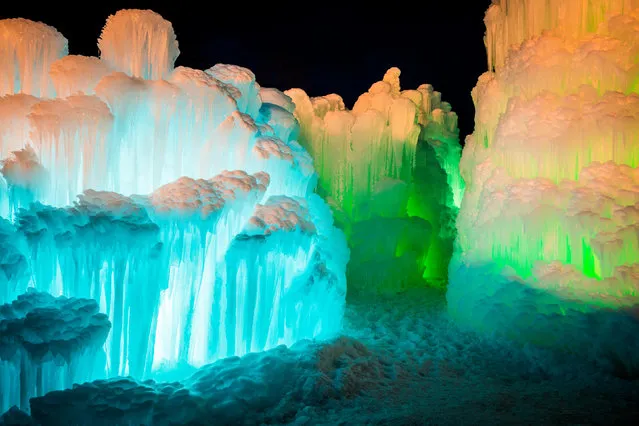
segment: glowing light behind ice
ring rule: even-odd
[[[441,94],[428,85],[422,85],[416,90],[400,90],[399,69],[391,68],[384,77],[359,98],[351,111],[347,110],[341,98],[335,94],[311,99],[301,89],[291,89],[284,93],[292,99],[301,127],[300,141],[313,156],[319,176],[320,190],[332,203],[340,225],[348,235],[353,257],[349,271],[351,288],[361,287],[362,291],[393,291],[422,280],[445,281],[452,245],[453,232],[443,224],[453,220],[460,203],[464,185],[458,169],[461,151],[458,139],[457,117],[448,103],[441,101]],[[423,194],[429,191],[421,183],[437,180],[437,170],[445,175],[444,187],[448,193],[439,198]],[[271,91],[268,95],[284,109],[288,107],[286,99]],[[436,158],[435,164],[428,164],[428,170],[419,169],[428,155]],[[380,239],[378,243],[371,243],[374,238]]]
[[[468,184],[458,219],[458,250],[450,267],[451,279],[448,291],[449,310],[457,319],[492,333],[496,331],[527,341],[578,351],[617,370],[636,368],[637,362],[605,329],[614,322],[617,334],[637,328],[624,318],[595,312],[597,308],[620,309],[639,304],[638,242],[639,162],[639,67],[639,3],[635,1],[594,1],[532,2],[520,1],[494,1],[486,17],[489,56],[497,71],[482,74],[472,94],[476,105],[475,132],[467,140],[461,163],[462,174]]]
[[[175,61],[179,54],[178,43],[171,24],[155,12],[148,10],[122,10],[113,15],[109,16],[98,42],[102,60],[116,70],[121,71],[133,77],[154,80],[167,78],[173,69]]]
[[[618,15],[626,15],[639,6],[639,0],[606,0],[584,1],[548,0],[542,3],[534,0],[496,0],[487,10],[485,18],[486,31],[485,42],[487,53],[489,70],[498,70],[505,64],[510,48],[541,35],[544,31],[560,29],[562,35],[572,39],[578,39],[596,32],[599,24],[607,22],[609,18]]]
[[[49,72],[58,97],[63,98],[73,95],[91,95],[95,94],[95,88],[100,80],[107,75],[112,73],[113,71],[106,62],[96,57],[90,57],[78,55],[68,55],[52,63]]]
[[[94,299],[113,324],[105,344],[106,360],[101,375],[132,375],[143,379],[157,372],[185,371],[223,356],[255,351],[307,337],[327,336],[340,329],[345,293],[345,269],[349,254],[343,234],[333,226],[331,210],[313,193],[318,180],[309,154],[297,141],[300,128],[283,93],[260,87],[250,69],[220,63],[204,71],[184,67],[172,68],[178,52],[172,25],[151,11],[121,11],[109,18],[99,41],[101,58],[56,55],[39,48],[36,53],[3,39],[0,52],[13,54],[0,59],[44,66],[42,79],[56,89],[44,95],[10,94],[0,99],[0,151],[2,155],[1,214],[13,222],[1,222],[2,265],[0,302],[11,302],[29,286],[54,295]],[[64,39],[51,29],[43,47]],[[23,28],[41,31],[39,24],[21,19]],[[262,230],[258,223],[274,225]]]
[[[0,20],[0,96],[11,94],[23,93],[39,97],[54,96],[53,86],[49,74],[50,65],[58,59],[68,54],[68,46],[66,38],[55,29],[45,24],[20,18]]]

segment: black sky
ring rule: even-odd
[[[455,1],[425,1],[418,2],[379,2],[381,7],[347,5],[333,6],[317,2],[300,2],[290,5],[274,2],[260,2],[253,6],[246,1],[204,2],[116,2],[84,1],[79,9],[74,2],[48,2],[43,6],[30,1],[3,2],[0,8],[0,18],[21,17],[44,22],[58,29],[69,41],[70,54],[98,55],[97,39],[108,15],[124,8],[152,9],[173,23],[181,53],[176,64],[202,69],[221,63],[241,65],[253,70],[261,86],[284,89],[300,87],[313,97],[336,92],[343,97],[348,107],[392,66],[400,67],[402,88],[414,88],[423,83],[431,83],[459,115],[462,138],[472,132],[474,111],[470,93],[480,74],[486,70],[483,17],[491,0]]]

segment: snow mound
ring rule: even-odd
[[[280,346],[264,352],[247,354],[243,357],[231,357],[203,367],[182,383],[157,383],[151,380],[142,382],[129,378],[117,378],[76,385],[71,389],[53,392],[31,400],[31,413],[36,422],[53,426],[89,422],[94,425],[165,424],[204,424],[213,419],[220,424],[234,424],[289,423],[308,406],[335,407],[343,401],[352,400],[381,381],[384,369],[379,360],[363,345],[355,340],[343,337],[329,342],[321,343],[302,341],[289,348]]]

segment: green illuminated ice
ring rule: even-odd
[[[639,371],[637,337],[639,322],[630,314],[639,304],[639,89],[639,0],[546,1],[498,0],[486,11],[486,44],[490,70],[482,75],[472,93],[476,107],[475,132],[466,141],[460,167],[467,186],[457,222],[456,250],[451,263],[448,293],[449,311],[458,320],[483,331],[507,335],[519,340],[575,351],[625,375]]]
[[[334,94],[311,99],[299,88],[285,92],[295,103],[295,114],[301,125],[300,143],[312,154],[319,177],[319,191],[331,202],[337,221],[347,234],[351,251],[351,261],[349,265],[349,292],[379,292],[396,291],[411,286],[445,282],[454,234],[452,225],[463,194],[463,182],[459,173],[460,149],[456,115],[449,104],[441,101],[441,94],[428,85],[422,85],[416,90],[400,90],[399,69],[391,68],[380,82],[373,84],[367,93],[361,95],[352,110],[347,110],[341,97]]]

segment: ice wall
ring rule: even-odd
[[[94,378],[101,368],[100,355],[103,356],[102,345],[109,331],[110,324],[105,314],[98,313],[98,304],[92,300],[60,297],[56,298],[46,293],[30,291],[8,304],[0,305],[0,380],[2,388],[0,395],[0,411],[5,411],[14,404],[24,410],[29,410],[29,398],[41,396],[51,391],[68,388],[73,384]]]
[[[489,58],[496,69],[481,76],[472,94],[476,105],[475,131],[467,140],[460,165],[467,187],[457,223],[457,251],[450,267],[449,310],[457,319],[487,332],[504,334],[521,340],[578,352],[621,374],[636,374],[639,369],[636,340],[626,338],[639,330],[639,325],[630,313],[639,302],[638,292],[639,146],[639,3],[632,1],[576,1],[550,2],[504,1],[493,3],[486,16]],[[523,20],[527,25],[514,25]]]
[[[56,91],[34,96],[10,93],[0,99],[0,160],[30,145],[37,160],[48,173],[37,198],[44,203],[61,207],[68,205],[86,189],[117,192],[125,195],[146,194],[183,176],[207,179],[226,170],[244,170],[250,173],[267,172],[272,180],[267,196],[281,194],[304,196],[314,190],[317,178],[309,155],[296,141],[300,128],[291,111],[260,99],[260,87],[250,70],[234,65],[218,64],[204,71],[183,67],[173,68],[178,46],[170,24],[152,11],[129,10],[119,12],[109,18],[100,40],[101,58],[59,54],[50,60],[45,51],[31,49],[28,36],[11,41],[12,51],[2,56],[2,62],[20,67],[21,61],[30,61],[43,67],[43,77],[54,86]],[[0,195],[5,206],[1,212],[5,217],[21,206],[20,200],[14,200],[6,187]],[[40,24],[20,19],[24,28],[40,28]],[[4,19],[3,28],[21,28]],[[57,39],[51,35],[45,35],[53,44]]]
[[[333,227],[330,209],[317,195],[306,199],[294,197],[276,196],[257,206],[242,233],[236,236],[225,256],[221,280],[216,283],[216,289],[222,308],[209,318],[210,340],[209,349],[219,357],[244,354],[274,347],[283,344],[290,345],[299,340],[326,337],[340,328],[346,291],[345,267],[348,255],[343,235]]]
[[[0,304],[10,303],[26,290],[29,280],[30,274],[28,248],[26,240],[24,238],[9,221],[0,217]]]
[[[30,248],[30,260],[32,272],[32,285],[39,290],[48,292],[56,296],[78,297],[96,300],[99,304],[101,312],[107,313],[112,323],[112,328],[106,343],[107,360],[106,371],[109,375],[118,374],[142,375],[150,371],[151,358],[147,352],[153,347],[148,342],[154,330],[154,321],[161,290],[166,287],[165,272],[158,264],[159,228],[149,218],[145,209],[129,198],[114,193],[86,191],[73,206],[65,208],[54,208],[37,203],[19,213],[16,219],[18,229],[25,237]]]
[[[249,69],[221,63],[204,70],[173,66],[179,50],[171,24],[152,11],[128,10],[109,17],[99,40],[101,58],[52,55],[41,49],[32,53],[28,36],[11,41],[14,50],[0,59],[18,66],[22,60],[42,66],[43,78],[56,89],[47,93],[10,93],[0,99],[1,206],[0,241],[1,246],[0,301],[11,301],[29,286],[55,295],[93,299],[113,324],[104,346],[106,357],[101,373],[108,376],[129,375],[140,378],[187,371],[223,356],[243,354],[306,338],[327,336],[340,329],[345,297],[345,270],[349,255],[343,233],[334,227],[331,211],[314,192],[318,179],[311,156],[297,140],[301,131],[290,99],[275,89],[262,89]],[[41,24],[20,20],[24,27],[42,30]],[[53,43],[61,38],[46,34],[40,37]]]
[[[461,199],[463,184],[458,168],[461,149],[458,140],[457,117],[448,103],[441,101],[441,94],[428,85],[422,85],[416,90],[400,90],[399,69],[391,68],[380,82],[373,84],[367,93],[361,95],[351,111],[346,109],[343,100],[336,94],[311,99],[299,88],[284,92],[295,104],[294,112],[301,125],[300,141],[313,156],[319,176],[320,193],[326,196],[332,205],[338,222],[348,236],[352,253],[349,274],[351,288],[360,291],[393,291],[428,280],[432,282],[445,279],[454,235],[452,224]],[[267,96],[286,110],[291,102],[270,91]]]

